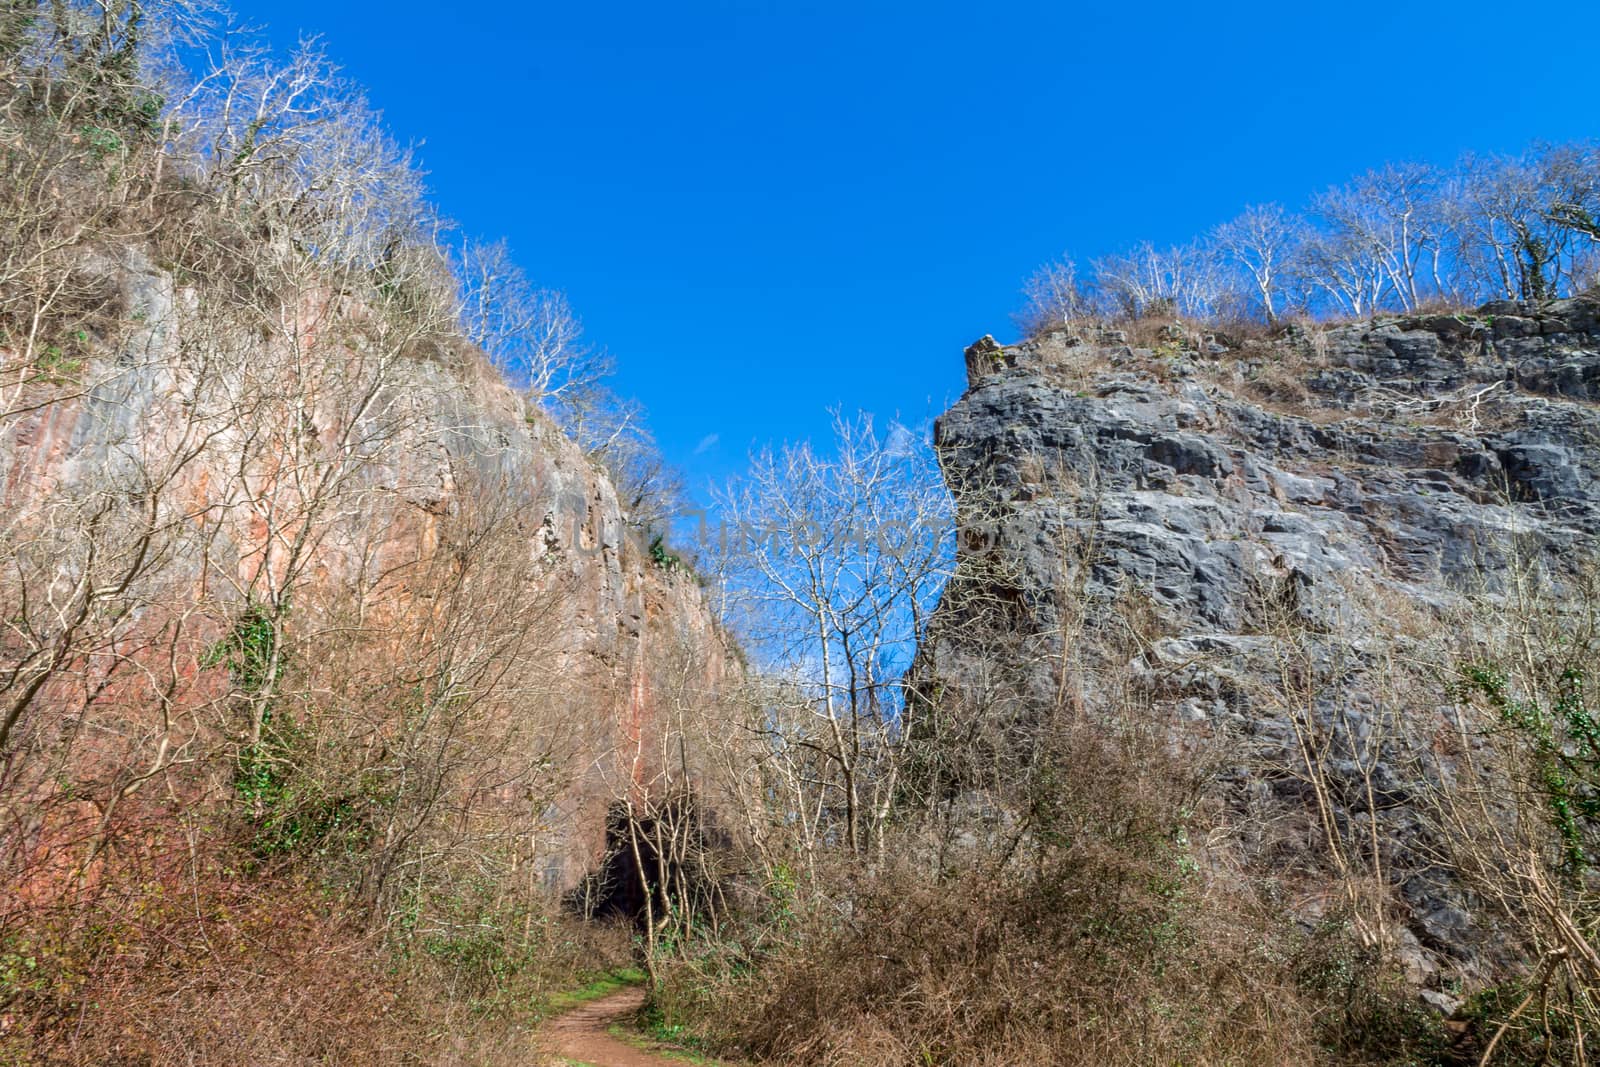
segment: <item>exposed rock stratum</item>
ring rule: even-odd
[[[1421,984],[1476,970],[1494,953],[1494,939],[1466,905],[1453,871],[1441,863],[1415,801],[1443,764],[1420,756],[1449,725],[1442,708],[1391,688],[1394,660],[1440,657],[1466,604],[1505,597],[1529,574],[1550,589],[1595,558],[1600,519],[1600,296],[1542,304],[1495,303],[1466,314],[1389,317],[1362,324],[1292,329],[1245,342],[1170,325],[1140,347],[1118,330],[1061,328],[1010,347],[986,338],[967,350],[968,391],[937,423],[936,441],[962,517],[957,569],[917,670],[1022,735],[1040,707],[1064,703],[1117,715],[1135,692],[1140,713],[1167,727],[1178,748],[1213,762],[1212,789],[1239,829],[1233,857],[1256,877],[1281,886],[1286,904],[1309,924],[1331,909],[1329,840],[1376,841],[1381,878],[1392,890],[1402,955]],[[1082,651],[1115,617],[1128,638]]]

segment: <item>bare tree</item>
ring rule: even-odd
[[[712,681],[716,673],[711,661],[723,653],[717,642],[679,633],[648,662],[635,661],[633,684],[647,685],[657,706],[649,722],[633,720],[618,738],[614,751],[601,754],[595,765],[602,769],[612,801],[609,868],[625,883],[602,888],[639,904],[637,919],[644,932],[644,964],[655,979],[664,957],[689,958],[702,934],[714,934],[730,907],[726,892],[729,879],[727,837],[714,820],[736,811],[737,790],[728,790],[727,770],[743,765],[737,744],[729,734],[731,703]],[[753,813],[769,806],[759,801]]]
[[[1026,282],[1023,291],[1028,302],[1020,315],[1020,324],[1025,330],[1037,333],[1051,328],[1070,327],[1079,320],[1096,318],[1099,312],[1094,294],[1079,277],[1075,262],[1065,255],[1039,268]]]
[[[1149,242],[1143,242],[1128,253],[1097,259],[1092,265],[1096,286],[1123,316],[1133,320],[1156,315],[1170,315],[1204,320],[1214,318],[1225,301],[1226,294],[1217,259],[1208,248],[1198,244],[1159,249]]]
[[[790,702],[770,709],[771,752],[813,767],[788,773],[792,781],[806,783],[805,817],[819,834],[836,833],[850,852],[865,852],[879,844],[897,786],[900,755],[908,741],[902,677],[947,573],[952,508],[930,449],[921,436],[898,424],[880,436],[870,417],[835,414],[832,452],[822,453],[805,443],[764,450],[753,457],[750,475],[718,496],[718,512],[734,532],[722,577],[740,629],[754,644],[770,673],[785,680]]]
[[[1362,315],[1392,300],[1402,310],[1414,310],[1423,298],[1417,275],[1427,253],[1438,244],[1429,196],[1434,178],[1431,169],[1418,165],[1403,165],[1371,171],[1345,185],[1330,189],[1313,199],[1313,208],[1323,224],[1323,234],[1313,248],[1312,263],[1320,270],[1323,288],[1351,314]]]
[[[637,400],[622,397],[598,380],[575,385],[552,400],[549,413],[566,434],[609,474],[630,523],[640,529],[663,533],[686,508],[687,493],[680,470],[665,459],[647,425],[645,409]]]
[[[1583,291],[1600,273],[1600,148],[1589,141],[1557,145],[1536,145],[1520,156],[1465,156],[1451,168],[1409,162],[1382,166],[1313,197],[1306,213],[1296,215],[1276,205],[1257,205],[1212,230],[1206,242],[1161,249],[1148,242],[1092,262],[1092,284],[1083,284],[1068,259],[1043,266],[1024,286],[1028,302],[1020,318],[1026,330],[1076,317],[1109,314],[1135,319],[1159,313],[1212,321],[1238,313],[1238,301],[1248,300],[1269,323],[1283,315],[1285,301],[1310,314],[1363,317],[1382,310],[1415,311],[1431,300],[1474,301],[1489,298],[1548,299]]]
[[[1240,216],[1218,227],[1211,236],[1212,243],[1248,274],[1260,311],[1268,323],[1276,322],[1282,309],[1285,278],[1305,239],[1307,226],[1304,220],[1287,212],[1277,204],[1249,205]]]
[[[462,280],[460,319],[464,336],[485,351],[509,379],[525,388],[535,401],[553,402],[594,386],[611,372],[611,360],[582,341],[582,326],[562,292],[534,287],[512,260],[504,241],[486,245],[466,243],[461,248],[457,270]]]
[[[1385,274],[1377,250],[1355,233],[1343,232],[1333,234],[1318,232],[1303,248],[1298,268],[1311,290],[1321,292],[1337,313],[1357,317],[1370,315],[1378,308],[1386,292]]]

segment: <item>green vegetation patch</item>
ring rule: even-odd
[[[581,986],[555,993],[549,999],[545,1016],[551,1016],[564,1013],[583,1004],[595,1001],[622,990],[642,984],[646,977],[643,971],[635,968],[622,968],[602,975]]]

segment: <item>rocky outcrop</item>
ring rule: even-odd
[[[336,294],[313,294],[279,332],[262,328],[258,348],[241,350],[203,305],[209,299],[131,249],[94,266],[114,293],[121,326],[89,340],[83,353],[25,373],[0,402],[0,502],[7,513],[6,558],[48,567],[23,577],[37,589],[88,573],[82,547],[101,539],[101,557],[124,551],[127,502],[148,501],[152,535],[118,617],[103,621],[101,640],[112,647],[165,625],[172,611],[194,611],[203,641],[218,640],[218,622],[269,592],[294,606],[288,625],[312,631],[346,625],[326,605],[381,588],[381,612],[425,611],[405,574],[470,546],[441,543],[461,529],[504,531],[521,545],[505,575],[505,599],[539,598],[540,612],[527,612],[545,667],[540,700],[569,707],[587,750],[569,753],[581,772],[536,826],[546,882],[569,889],[596,860],[604,842],[606,811],[630,776],[644,774],[636,755],[662,710],[655,679],[667,673],[713,692],[725,673],[725,642],[695,580],[684,571],[656,566],[603,469],[470,350],[448,339],[391,351],[363,344],[364,312]],[[114,515],[103,532],[76,528],[90,514]],[[185,683],[206,673],[191,666],[178,671]],[[337,327],[353,340],[325,341]]]
[[[1255,869],[1304,870],[1320,863],[1301,744],[1310,730],[1325,748],[1330,815],[1341,834],[1379,823],[1410,960],[1419,976],[1474,968],[1490,949],[1427,848],[1399,747],[1372,741],[1382,662],[1410,630],[1422,642],[1466,595],[1495,596],[1516,569],[1536,565],[1553,578],[1597,553],[1600,522],[1600,295],[1535,306],[1497,302],[1469,314],[1391,318],[1244,341],[1169,327],[1142,348],[1110,330],[1079,336],[1062,330],[1004,349],[987,338],[967,351],[969,390],[937,423],[936,439],[962,518],[958,569],[918,668],[960,691],[993,683],[992,648],[982,647],[979,605],[999,605],[1013,656],[1020,704],[1107,700],[1091,672],[1064,679],[1100,616],[1133,599],[1156,620],[1124,664],[1181,745],[1204,743],[1221,752],[1216,785],[1237,813],[1298,828],[1296,842],[1256,848]],[[1303,658],[1308,685],[1300,712],[1283,688],[1287,648]],[[1429,707],[1410,713],[1419,735],[1432,728]]]

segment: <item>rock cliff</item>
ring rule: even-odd
[[[186,284],[130,246],[84,266],[107,295],[108,318],[70,359],[55,350],[0,398],[0,503],[10,592],[63,598],[33,621],[23,605],[6,647],[20,667],[6,698],[34,673],[46,686],[17,719],[15,739],[39,752],[68,752],[59,723],[72,720],[131,739],[118,748],[74,749],[72,774],[111,780],[119,765],[171,759],[165,754],[237,731],[241,693],[230,693],[215,660],[229,619],[264,604],[317,650],[342,648],[327,635],[389,628],[393,642],[428,648],[426,663],[445,709],[480,700],[499,718],[529,716],[523,750],[544,756],[560,789],[528,823],[545,883],[569,889],[599,857],[609,804],[640,774],[639,753],[661,709],[656,680],[667,672],[710,692],[724,675],[724,643],[698,585],[685,573],[654,565],[604,471],[468,348],[444,335],[386,340],[376,311],[316,289],[273,313],[251,343],[239,343],[244,314],[209,287]],[[151,725],[154,702],[131,693],[121,705],[106,698],[140,673],[166,678],[170,706],[199,708],[192,731]],[[476,611],[462,635],[448,635],[450,604]],[[323,692],[334,680],[305,682],[308,706],[345,697]],[[381,646],[360,645],[362,668],[382,675]],[[161,635],[170,635],[171,665],[150,664]],[[375,677],[365,690],[422,680]],[[99,687],[97,710],[81,694]]]
[[[1499,302],[1462,315],[1425,315],[1289,331],[1248,341],[1168,326],[1139,343],[1112,329],[1058,330],[1011,347],[983,339],[966,351],[969,390],[936,424],[936,441],[962,517],[957,570],[918,667],[1017,730],[1052,701],[1130,715],[1132,701],[1166,727],[1179,749],[1213,761],[1212,786],[1241,831],[1234,853],[1256,876],[1280,881],[1295,913],[1310,923],[1332,907],[1323,891],[1347,851],[1392,892],[1401,952],[1418,982],[1444,988],[1443,974],[1470,974],[1493,953],[1495,942],[1434,847],[1416,797],[1441,764],[1417,756],[1445,726],[1438,697],[1404,695],[1391,683],[1394,658],[1444,657],[1464,602],[1506,596],[1520,575],[1551,585],[1595,559],[1600,521],[1600,295],[1535,306]]]

